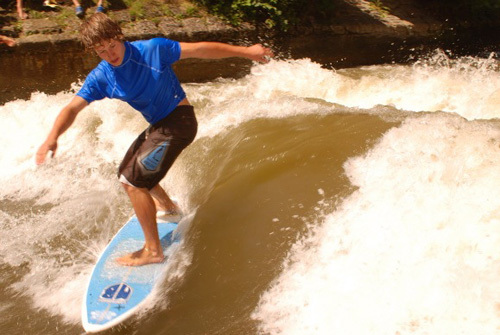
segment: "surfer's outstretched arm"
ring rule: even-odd
[[[249,59],[260,62],[268,62],[273,55],[272,50],[261,45],[262,44],[257,44],[250,46],[239,46],[216,42],[196,42],[192,43],[188,42],[180,42],[181,50],[181,59],[188,58],[213,59],[218,59],[232,57],[240,57]]]
[[[61,111],[57,117],[51,130],[45,141],[39,148],[36,154],[36,164],[42,164],[45,160],[47,154],[50,150],[52,153],[51,157],[54,157],[57,149],[57,141],[60,135],[64,133],[73,123],[78,113],[84,108],[88,105],[87,101],[82,98],[76,95]]]

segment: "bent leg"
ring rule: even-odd
[[[145,237],[145,245],[142,249],[117,259],[117,262],[123,265],[132,266],[136,266],[162,262],[164,258],[163,252],[159,238],[156,216],[156,207],[152,197],[146,188],[137,188],[126,184],[122,184],[128,194],[133,206],[134,210],[139,221]]]
[[[164,189],[158,184],[149,191],[152,196],[156,206],[157,211],[161,210],[167,212],[177,212],[179,211],[178,207],[170,198]]]

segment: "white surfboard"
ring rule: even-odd
[[[141,308],[159,280],[163,278],[168,260],[173,250],[172,246],[180,242],[180,236],[175,233],[178,223],[174,222],[158,222],[159,235],[165,256],[165,260],[161,263],[132,267],[120,265],[116,262],[116,258],[140,249],[144,246],[144,236],[138,220],[134,215],[119,231],[112,239],[99,258],[92,272],[83,302],[82,315],[82,322],[84,330],[90,333],[99,332],[110,328],[122,322],[131,316]]]

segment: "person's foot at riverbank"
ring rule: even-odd
[[[10,47],[12,47],[16,45],[16,41],[15,40],[11,38],[6,36],[0,35],[0,44],[5,44]]]
[[[83,19],[85,15],[85,11],[83,8],[83,7],[78,0],[73,0],[73,3],[75,7],[75,13],[78,18]],[[97,4],[96,13],[103,13],[105,12],[105,8],[103,4],[103,0],[99,0]]]

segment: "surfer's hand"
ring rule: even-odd
[[[265,47],[260,44],[256,44],[247,48],[248,54],[248,58],[258,62],[265,63],[269,62],[270,60],[274,55],[271,49]]]
[[[51,141],[47,140],[40,146],[36,154],[36,164],[39,165],[44,163],[46,157],[48,152],[50,151],[52,152],[51,157],[54,157],[57,149],[57,141]]]

